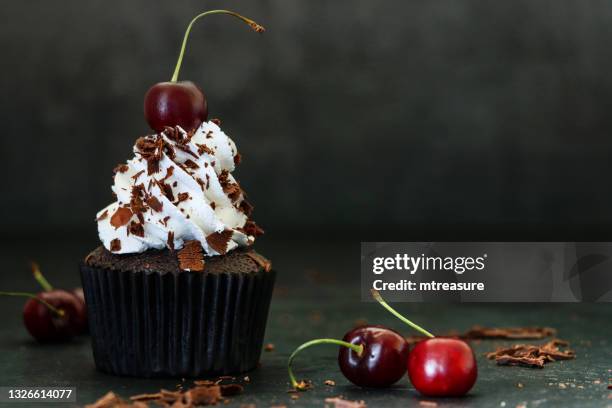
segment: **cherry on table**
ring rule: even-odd
[[[177,62],[171,80],[167,82],[161,82],[154,85],[147,91],[144,101],[144,116],[151,128],[157,132],[161,132],[167,127],[179,126],[189,132],[199,127],[201,123],[207,120],[208,114],[207,100],[201,89],[191,81],[178,81],[179,74],[187,43],[192,26],[200,18],[213,14],[226,14],[234,17],[248,24],[254,31],[259,32],[266,31],[263,27],[252,20],[232,11],[224,10],[212,10],[200,14],[193,18],[186,29]]]
[[[340,347],[338,358],[340,368],[345,377],[356,385],[363,387],[385,387],[396,383],[406,372],[406,364],[409,348],[405,338],[393,330],[379,326],[362,326],[352,330],[344,336],[343,341],[357,345],[363,345],[363,351],[360,355],[355,351],[345,347]]]
[[[417,343],[410,352],[408,359],[408,369],[409,377],[413,385],[421,394],[432,397],[456,397],[464,395],[473,387],[477,378],[477,364],[472,350],[468,344],[461,340],[449,338],[430,338]]]
[[[43,342],[52,342],[66,340],[81,333],[86,325],[87,320],[84,303],[79,300],[74,294],[64,290],[54,289],[54,290],[37,293],[36,298],[29,299],[24,306],[23,313],[23,320],[27,330],[37,340]],[[49,309],[50,304],[53,308]]]
[[[404,337],[392,330],[381,326],[363,326],[354,329],[345,334],[343,340],[325,338],[308,341],[297,348],[290,357],[288,363],[288,369],[291,385],[298,390],[304,390],[307,386],[303,381],[298,383],[293,374],[291,366],[296,355],[303,350],[314,345],[325,344],[341,345],[338,356],[338,362],[341,370],[347,379],[356,385],[363,387],[383,387],[392,385],[400,379],[406,372],[406,361],[408,354],[408,345]]]

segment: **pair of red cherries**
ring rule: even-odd
[[[307,385],[303,382],[298,383],[293,375],[291,367],[294,358],[301,350],[317,344],[335,344],[340,346],[338,361],[341,371],[348,380],[361,387],[385,387],[393,385],[405,375],[406,371],[415,389],[425,396],[436,397],[456,397],[464,395],[473,387],[477,378],[477,367],[474,353],[468,344],[461,340],[450,338],[436,338],[429,332],[405,318],[385,302],[377,291],[372,290],[374,298],[384,307],[397,317],[429,338],[419,342],[410,350],[406,339],[394,330],[380,326],[362,326],[349,331],[342,340],[330,339],[317,339],[305,343],[296,349],[289,359],[288,368],[292,386],[298,390],[304,390]]]

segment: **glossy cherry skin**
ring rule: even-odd
[[[365,347],[361,356],[354,351],[345,347],[340,348],[338,359],[340,368],[345,377],[356,385],[363,387],[385,387],[393,384],[403,377],[406,371],[406,363],[408,356],[409,347],[403,336],[393,330],[379,326],[362,326],[349,331],[342,340],[354,344],[361,344]]]
[[[57,308],[64,311],[64,315],[60,316],[45,305],[33,299],[29,299],[26,303],[23,310],[23,316],[24,324],[29,333],[36,339],[41,342],[54,342],[66,340],[78,334],[82,333],[84,325],[86,325],[86,315],[84,303],[74,294],[64,290],[55,289],[50,291],[41,292],[36,296]]]
[[[467,393],[475,383],[477,378],[477,366],[474,354],[469,345],[461,340],[449,338],[433,338],[418,342],[410,352],[408,359],[408,374],[413,385],[422,395],[433,397],[454,397],[461,396]]]
[[[147,121],[151,128],[157,132],[163,131],[165,127],[173,127],[178,125],[186,131],[190,131],[197,128],[202,122],[207,121],[208,111],[206,98],[200,88],[192,82],[188,81],[182,81],[180,82],[163,82],[153,85],[147,92],[144,99],[144,114]]]

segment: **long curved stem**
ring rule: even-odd
[[[341,346],[346,347],[356,352],[360,357],[363,352],[364,348],[363,344],[354,344],[346,342],[341,340],[326,338],[322,338],[309,341],[299,346],[290,356],[288,362],[288,372],[290,380],[292,387],[298,390],[302,390],[306,389],[306,385],[302,382],[298,383],[295,378],[292,371],[292,364],[294,359],[298,353],[307,348],[315,345],[322,344],[332,344]]]
[[[264,32],[265,28],[254,21],[250,19],[232,11],[226,10],[211,10],[202,13],[193,18],[187,27],[184,36],[179,56],[170,82],[177,82],[184,54],[191,29],[195,22],[201,18],[208,15],[217,14],[226,14],[235,17],[249,25],[254,31],[259,32]]]
[[[36,295],[31,293],[23,292],[8,292],[0,291],[0,295],[9,296],[27,297],[35,300],[42,304],[58,315],[58,316],[63,317],[65,314],[64,310],[57,308],[46,301],[40,298]]]
[[[375,300],[379,303],[391,313],[403,322],[428,337],[433,338],[434,336],[433,334],[406,318],[394,309],[383,300],[380,294],[377,290],[373,289],[372,288],[371,292]]]
[[[40,270],[39,265],[35,262],[31,262],[31,268],[35,279],[45,291],[49,291],[53,290],[53,289],[52,285],[48,282]]]

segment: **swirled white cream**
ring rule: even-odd
[[[198,240],[206,255],[220,255],[237,247],[250,245],[261,231],[249,218],[252,207],[245,200],[243,191],[231,174],[240,158],[233,141],[213,122],[205,122],[194,132],[188,134],[179,127],[138,139],[134,147],[135,156],[125,164],[117,166],[112,189],[118,200],[97,213],[99,238],[107,249],[118,254],[137,253],[152,249],[180,249],[187,241]]]

